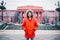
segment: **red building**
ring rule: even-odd
[[[19,13],[23,13],[22,14],[23,19],[25,16],[24,15],[27,10],[32,10],[34,12],[34,16],[40,24],[41,20],[42,22],[42,16],[43,8],[41,7],[29,5],[27,6],[18,6],[17,10],[18,10]]]
[[[32,5],[28,5],[28,6],[19,6],[17,7],[17,10],[4,10],[4,12],[3,12],[3,18],[5,22],[13,22],[13,23],[16,23],[17,22],[17,23],[22,23],[22,21],[25,18],[25,13],[27,10],[32,10],[34,12],[34,16],[40,24],[43,20],[45,23],[48,22],[48,23],[55,23],[55,18],[57,17],[57,20],[59,20],[59,15],[58,12],[55,11],[54,10],[43,10],[43,7],[40,7],[40,6],[32,6]],[[0,10],[0,21],[2,17],[1,16],[2,16],[2,14],[1,14],[1,10]],[[16,14],[16,15],[15,14]],[[18,14],[18,15],[17,14]],[[16,16],[17,15],[17,16]]]

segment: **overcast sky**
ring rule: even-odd
[[[23,6],[28,5],[41,6],[42,6],[44,10],[53,10],[58,6],[55,6],[55,2],[57,4],[58,1],[60,1],[60,0],[3,0],[7,3],[6,4],[5,6],[7,7],[7,10],[16,10],[18,6]],[[1,3],[2,0],[0,2]]]

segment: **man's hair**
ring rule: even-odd
[[[28,14],[31,13],[31,18],[33,18],[33,12],[32,11],[28,11],[27,14],[27,18],[29,18]]]

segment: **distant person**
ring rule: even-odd
[[[22,24],[22,28],[25,32],[25,36],[26,40],[30,40],[28,39],[34,40],[35,34],[35,32],[38,28],[38,24],[36,20],[33,16],[33,11],[29,10],[26,12],[26,17],[23,21]]]

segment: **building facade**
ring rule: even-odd
[[[59,16],[58,12],[57,12],[53,10],[43,10],[43,8],[42,7],[34,6],[28,5],[30,6],[19,6],[18,5],[17,10],[4,10],[3,13],[3,18],[5,22],[10,23],[8,22],[17,23],[22,23],[22,21],[25,17],[25,14],[27,10],[32,10],[34,12],[34,16],[38,22],[39,23],[47,23],[54,24],[55,22],[56,17],[58,22],[59,20]],[[2,18],[2,12],[1,14],[2,11],[0,9],[0,22]]]

